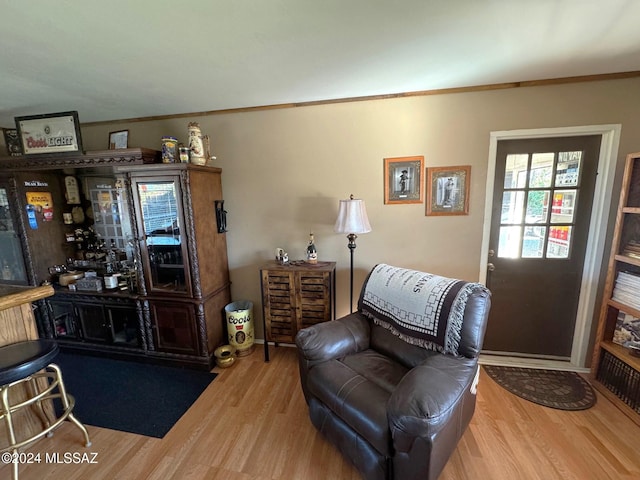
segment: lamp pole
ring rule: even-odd
[[[350,251],[350,313],[353,313],[353,291],[354,269],[354,251],[356,247],[355,241],[358,236],[352,233],[346,236],[349,240],[348,247]]]

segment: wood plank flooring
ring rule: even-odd
[[[360,476],[341,455],[318,434],[308,419],[307,410],[299,384],[295,349],[284,347],[272,349],[271,363],[263,363],[261,345],[253,354],[242,358],[229,370],[217,370],[219,375],[192,407],[162,440],[89,426],[93,444],[89,449],[82,446],[80,432],[67,421],[53,436],[36,442],[27,452],[40,455],[40,462],[20,466],[20,479],[111,480],[115,479],[200,480],[226,479],[249,480],[357,480]],[[640,479],[640,428],[628,419],[611,403],[599,394],[597,404],[587,411],[571,412],[549,409],[523,400],[503,390],[482,372],[476,415],[439,480],[623,480]],[[47,463],[46,455],[59,454],[61,463],[66,453],[96,453],[97,464]],[[10,479],[10,467],[1,466],[0,479]],[[139,412],[152,419],[152,412]]]

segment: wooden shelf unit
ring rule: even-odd
[[[261,281],[263,312],[263,324],[265,339],[265,361],[269,361],[269,354],[268,345],[269,341],[277,343],[294,343],[296,334],[303,328],[319,323],[335,319],[335,262],[318,262],[318,264],[305,264],[297,265],[291,264],[281,265],[273,261],[261,266]]]
[[[629,349],[613,341],[618,315],[622,312],[636,318],[640,318],[640,308],[625,303],[613,298],[613,292],[620,272],[627,272],[638,276],[640,283],[640,259],[625,254],[625,247],[632,241],[640,243],[640,152],[627,155],[626,160],[609,261],[591,366],[591,378],[595,388],[614,403],[636,423],[640,426],[640,357],[632,356]]]

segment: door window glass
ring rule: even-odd
[[[577,186],[579,177],[582,152],[578,151],[576,152],[560,152],[556,172],[555,187],[571,186]]]
[[[528,161],[528,154],[513,154],[506,157],[505,178],[504,187],[505,189],[514,188],[524,188],[526,184],[526,177]]]
[[[547,221],[549,198],[550,190],[530,190],[528,193],[526,215],[526,223],[529,224],[544,223]]]
[[[532,155],[532,160],[529,185],[530,188],[548,188],[551,186],[551,182],[553,171],[553,153],[537,153]]]
[[[576,190],[556,190],[554,193],[551,218],[551,223],[557,224],[560,223],[569,223],[573,222],[575,202],[577,193]]]
[[[547,258],[567,258],[567,252],[571,239],[571,234],[572,226],[563,226],[555,227],[551,226],[547,250]]]
[[[511,154],[506,156],[504,189],[501,216],[498,256],[505,258],[541,258],[564,259],[569,258],[571,247],[571,234],[575,221],[575,213],[580,185],[580,170],[583,151],[572,151],[570,152],[549,152],[526,154]]]
[[[517,226],[501,226],[500,228],[498,252],[500,257],[511,258],[519,258],[519,248],[521,240],[521,227]]]
[[[521,223],[524,203],[524,191],[505,191],[503,197],[501,223],[508,224]]]
[[[537,227],[527,226],[524,233],[522,253],[522,258],[543,258],[547,227]]]

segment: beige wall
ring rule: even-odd
[[[86,150],[106,149],[109,130],[130,129],[129,146],[159,148],[162,135],[173,135],[185,142],[188,121],[199,121],[204,133],[211,135],[215,165],[223,168],[223,187],[228,219],[228,248],[233,298],[254,301],[257,336],[262,337],[258,267],[273,256],[275,247],[285,247],[292,259],[302,259],[310,230],[314,232],[320,259],[338,261],[338,316],[348,312],[349,254],[346,237],[332,232],[339,200],[352,194],[365,200],[373,231],[358,238],[355,259],[357,295],[364,277],[374,264],[383,262],[470,280],[478,280],[484,214],[489,138],[490,131],[603,124],[623,124],[618,166],[628,152],[640,150],[640,78],[621,80],[426,96],[235,113],[164,120],[82,127],[83,142]],[[469,216],[425,217],[423,205],[383,205],[383,158],[424,155],[426,166],[472,165]]]

